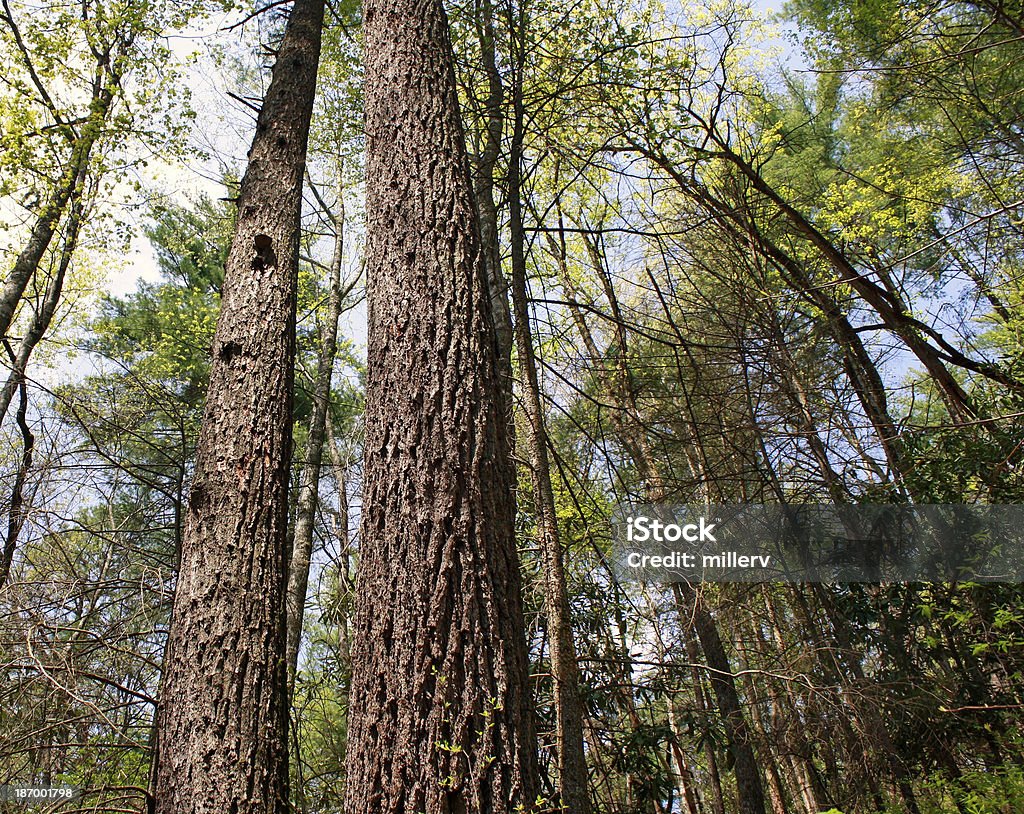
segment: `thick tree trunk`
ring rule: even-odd
[[[367,256],[369,313],[363,516],[357,599],[345,809],[350,814],[504,814],[533,808],[538,786],[519,571],[513,531],[512,472],[486,266],[480,253],[478,229],[458,103],[447,20],[439,0],[372,0],[364,5],[367,155]]]
[[[323,327],[316,375],[313,385],[313,409],[309,422],[305,464],[301,472],[292,549],[288,574],[286,632],[289,700],[293,695],[313,547],[314,525],[318,502],[320,477],[331,389],[331,381],[337,349],[338,325],[341,313],[341,272],[344,250],[344,202],[339,191],[337,211],[333,216],[335,239],[330,268],[328,308]]]
[[[321,40],[323,0],[297,0],[292,10],[257,127],[239,197],[239,216],[227,263],[220,317],[213,345],[214,360],[192,484],[159,710],[155,797],[156,814],[282,814],[288,810],[285,633],[286,542],[295,341],[295,311],[302,182]]]

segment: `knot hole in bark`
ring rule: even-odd
[[[257,234],[254,239],[254,245],[255,255],[252,262],[252,268],[256,271],[260,271],[268,267],[277,265],[277,259],[274,251],[272,238],[264,234]]]
[[[200,483],[196,482],[190,487],[188,498],[188,507],[191,512],[196,513],[202,512],[206,502],[207,495],[204,486]]]
[[[236,356],[240,355],[243,349],[241,343],[231,340],[222,343],[219,350],[219,358],[224,361],[229,361]]]

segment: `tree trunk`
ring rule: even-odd
[[[779,745],[791,768],[790,776],[795,787],[794,798],[798,796],[807,814],[813,814],[832,807],[828,793],[821,782],[814,761],[814,751],[806,732],[803,715],[807,715],[807,705],[796,698],[791,681],[783,679],[780,692],[770,694],[774,726],[783,734]],[[776,656],[788,650],[782,626],[769,583],[764,583],[761,588],[768,624],[772,632]],[[754,620],[753,629],[762,658],[766,658],[770,651],[762,626]],[[788,708],[788,716],[783,711],[784,707]]]
[[[6,535],[0,557],[0,590],[4,587],[9,579],[18,539],[27,517],[28,510],[25,504],[25,488],[27,477],[32,465],[35,438],[27,422],[27,410],[28,400],[26,384],[23,375],[18,381],[19,406],[16,412],[16,419],[22,438],[22,456],[12,489]],[[4,344],[9,351],[9,344],[5,339]]]
[[[56,232],[58,224],[69,204],[78,203],[84,194],[86,183],[92,164],[92,151],[102,132],[111,110],[121,78],[119,73],[110,70],[108,65],[100,64],[97,68],[88,115],[81,127],[79,135],[74,136],[68,163],[42,211],[36,219],[25,245],[17,258],[0,292],[0,337],[6,338],[22,296],[44,257]],[[78,231],[78,224],[68,227],[70,251],[73,251]]]
[[[357,598],[345,808],[349,814],[505,814],[534,807],[538,782],[518,560],[514,540],[512,470],[489,288],[483,261],[459,109],[447,21],[440,1],[372,0],[364,5],[367,156],[367,257],[369,317],[363,512]]]
[[[566,581],[562,543],[560,538],[547,449],[548,439],[533,341],[527,295],[526,244],[521,195],[524,117],[521,82],[522,61],[520,57],[512,88],[514,120],[509,159],[508,182],[510,229],[512,293],[516,348],[523,391],[522,395],[527,435],[526,442],[535,508],[538,542],[544,559],[544,594],[550,644],[550,658],[556,716],[556,745],[561,808],[572,814],[587,814],[590,810],[587,766],[584,751],[583,726],[584,711],[580,693],[578,664],[571,624],[571,610]]]
[[[753,729],[760,734],[760,750],[761,761],[765,768],[766,788],[773,814],[788,814],[789,810],[776,755],[781,742],[778,737],[772,738],[768,727],[761,710],[761,700],[758,696],[758,688],[753,678],[752,671],[748,669],[746,653],[738,657],[738,666],[743,676],[744,689],[748,698]],[[756,641],[757,619],[752,621],[749,641]]]
[[[704,729],[703,745],[708,765],[708,772],[711,785],[711,806],[713,814],[725,814],[724,796],[714,743],[710,733],[710,714],[708,708],[710,704],[705,693],[704,683],[699,664],[699,654],[697,642],[690,627],[685,625],[682,631],[687,657],[690,663],[691,681],[693,685],[696,711]]]
[[[15,479],[8,518],[8,529],[0,556],[0,587],[4,586],[8,580],[19,537],[27,515],[23,491],[33,458],[34,438],[27,424],[27,401],[26,372],[30,355],[47,330],[59,304],[64,280],[76,246],[83,213],[83,200],[79,196],[73,201],[66,228],[66,235],[59,260],[47,287],[42,301],[15,352],[6,338],[2,341],[11,363],[11,373],[0,394],[0,421],[4,420],[16,391],[20,397],[15,419],[22,434],[23,450],[22,459]]]
[[[240,194],[238,220],[227,263],[208,396],[197,451],[159,709],[155,788],[156,814],[283,814],[288,810],[286,677],[284,616],[287,563],[287,497],[291,451],[296,292],[302,184],[322,32],[323,0],[297,0],[292,11],[260,116]]]
[[[736,688],[735,679],[716,622],[705,606],[699,593],[687,583],[674,583],[672,587],[683,624],[692,623],[708,666],[709,678],[728,742],[737,784],[738,811],[742,814],[766,814],[763,786],[750,732]]]
[[[696,793],[696,783],[682,747],[682,734],[679,727],[674,701],[674,696],[670,693],[667,697],[667,712],[670,729],[672,733],[671,752],[675,767],[676,783],[681,798],[685,804],[687,814],[702,814],[700,803]]]
[[[504,89],[497,60],[494,25],[494,11],[490,0],[482,0],[474,16],[481,52],[481,65],[487,77],[486,95],[482,102],[483,145],[473,162],[474,176],[474,191],[481,241],[481,259],[487,274],[493,319],[497,338],[499,374],[507,410],[511,410],[513,382],[511,352],[514,341],[507,282],[502,271],[499,235],[498,209],[495,199],[495,169],[501,151],[504,120]]]
[[[315,517],[318,504],[319,484],[331,389],[331,381],[337,349],[338,324],[341,312],[341,270],[344,252],[344,204],[340,188],[337,211],[333,216],[335,239],[330,268],[328,308],[323,327],[316,376],[313,386],[313,409],[309,422],[305,464],[301,472],[288,580],[286,606],[286,655],[288,670],[288,698],[293,696],[312,553]]]
[[[66,224],[59,258],[49,280],[41,303],[37,305],[33,318],[20,342],[12,360],[12,371],[0,394],[0,422],[5,417],[20,383],[24,382],[29,360],[34,350],[48,329],[59,305],[65,279],[77,246],[79,233],[82,225],[85,207],[82,194],[78,194],[71,202],[70,211]]]

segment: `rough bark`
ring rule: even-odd
[[[293,7],[261,113],[240,190],[238,222],[226,266],[220,317],[214,339],[210,386],[197,450],[159,708],[154,810],[159,814],[282,814],[288,810],[285,636],[286,538],[295,343],[295,311],[302,182],[321,40],[323,0],[298,0]]]
[[[291,699],[294,690],[313,543],[314,525],[318,502],[319,486],[331,389],[331,381],[337,349],[338,325],[341,312],[341,272],[344,250],[344,202],[339,194],[338,208],[333,217],[335,238],[329,273],[330,277],[327,314],[325,315],[316,374],[313,386],[313,409],[309,420],[305,461],[300,477],[286,600],[286,658],[288,669],[288,694]]]
[[[372,0],[364,5],[367,157],[367,262],[369,315],[363,513],[356,614],[345,810],[351,814],[509,813],[533,808],[538,784],[519,572],[513,532],[512,472],[488,282],[483,261],[457,96],[447,20],[439,0]]]

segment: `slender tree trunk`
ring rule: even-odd
[[[889,411],[885,387],[877,367],[848,318],[828,292],[813,284],[802,265],[762,234],[750,219],[741,219],[741,228],[745,229],[758,250],[763,252],[778,268],[784,279],[820,311],[833,338],[842,350],[845,372],[885,454],[893,479],[900,488],[905,488],[904,477],[909,468],[902,440]]]
[[[699,665],[699,654],[698,645],[689,626],[682,630],[687,657],[691,665],[691,678],[694,691],[696,709],[699,717],[705,725],[704,750],[708,765],[708,772],[712,787],[711,802],[713,814],[725,814],[725,803],[717,757],[712,739],[709,732],[710,724],[709,701],[705,693],[704,682]]]
[[[484,132],[482,148],[473,163],[474,173],[474,192],[481,238],[481,257],[487,275],[492,313],[497,341],[499,372],[507,408],[511,410],[513,381],[511,353],[514,340],[507,285],[502,269],[499,235],[498,208],[495,201],[495,170],[501,151],[505,112],[503,108],[504,87],[498,67],[494,26],[494,10],[490,0],[478,0],[478,6],[474,15],[481,52],[481,65],[487,77],[486,95],[483,101]]]
[[[757,170],[723,143],[719,142],[720,152],[716,155],[732,163],[748,182],[780,211],[796,232],[803,236],[835,270],[839,279],[848,284],[877,313],[888,330],[895,334],[920,362],[936,384],[937,390],[954,421],[967,421],[976,415],[976,408],[946,366],[945,362],[976,372],[1014,390],[1024,389],[1024,385],[998,367],[966,356],[945,339],[940,332],[912,316],[898,296],[868,279],[857,270],[853,263],[761,177]],[[664,155],[633,141],[632,147],[661,168],[677,183],[682,191],[722,217],[731,221],[748,234],[763,239],[756,225],[741,214],[735,205],[717,199],[705,189],[697,186]],[[813,287],[800,287],[801,292],[808,296]],[[934,340],[938,348],[929,343],[928,338]]]
[[[883,770],[888,771],[902,798],[907,814],[920,814],[907,766],[892,740],[882,715],[870,698],[866,698],[862,701],[852,703],[857,717],[866,733],[868,742],[878,754]],[[812,585],[813,589],[832,629],[832,637],[838,645],[842,666],[838,671],[845,690],[844,695],[849,695],[859,700],[863,694],[862,688],[868,683],[864,673],[860,654],[855,650],[848,620],[833,603],[824,586]]]
[[[793,608],[800,618],[804,631],[804,635],[810,639],[815,656],[823,676],[828,683],[836,687],[839,704],[849,710],[849,715],[839,714],[837,719],[853,761],[860,767],[864,784],[877,809],[884,808],[885,802],[879,782],[880,773],[869,735],[869,728],[865,723],[863,709],[864,704],[857,689],[852,687],[844,666],[837,654],[835,645],[831,645],[820,629],[815,614],[808,605],[806,598],[798,588],[793,591]],[[837,778],[833,777],[831,785],[837,789]]]
[[[354,592],[353,556],[349,532],[350,514],[348,487],[351,462],[348,456],[343,458],[329,412],[326,424],[327,437],[326,441],[337,489],[338,508],[333,521],[334,534],[339,543],[338,558],[338,574],[339,588],[347,596],[351,596]],[[339,636],[338,649],[347,665],[351,663],[352,618],[350,613],[344,613],[339,621]]]
[[[363,512],[357,598],[345,808],[349,814],[505,814],[533,808],[537,789],[536,756],[518,561],[515,547],[511,457],[486,266],[481,256],[471,180],[459,110],[447,20],[440,0],[371,0],[364,5],[367,156],[367,259],[369,316]]]
[[[709,680],[723,724],[732,757],[737,786],[738,808],[740,814],[766,814],[761,775],[754,752],[752,738],[736,688],[735,679],[716,623],[697,592],[688,583],[674,583],[673,589],[684,625],[691,618],[709,669]]]
[[[22,456],[12,489],[6,533],[2,550],[0,554],[0,589],[5,586],[9,578],[18,539],[27,517],[27,508],[25,504],[25,488],[27,477],[32,465],[35,437],[27,423],[27,410],[28,400],[26,384],[23,375],[18,382],[19,404],[16,414],[16,419],[22,438]],[[9,351],[9,345],[4,339],[4,344]]]
[[[329,273],[329,292],[327,313],[324,319],[316,375],[313,385],[313,409],[309,421],[305,463],[301,471],[288,579],[286,606],[286,657],[288,669],[288,694],[290,700],[294,691],[313,544],[314,529],[319,493],[319,484],[331,390],[331,381],[337,349],[338,325],[341,313],[341,271],[344,253],[344,203],[340,187],[337,210],[333,215],[335,238]]]
[[[667,697],[667,713],[672,736],[671,748],[672,758],[676,768],[676,784],[679,790],[680,796],[685,803],[688,814],[702,814],[699,799],[696,792],[696,783],[682,747],[682,735],[679,726],[672,694]]]
[[[556,716],[556,743],[561,807],[572,814],[588,814],[590,806],[587,766],[584,751],[583,726],[584,711],[580,693],[578,664],[571,624],[571,610],[565,575],[563,546],[559,534],[547,447],[548,439],[533,341],[527,293],[526,242],[521,198],[524,118],[521,79],[523,61],[519,41],[512,56],[516,66],[512,90],[513,128],[509,158],[508,185],[510,229],[512,293],[516,348],[520,369],[527,436],[526,440],[536,516],[538,542],[544,558],[544,593],[550,643],[550,656]]]
[[[761,761],[765,768],[768,796],[773,814],[788,814],[789,810],[776,755],[771,747],[774,746],[769,738],[769,732],[761,710],[761,701],[758,695],[758,689],[752,674],[747,668],[747,661],[744,653],[738,657],[738,666],[743,674],[743,683],[749,702],[749,706],[753,728],[760,733],[762,745],[760,749]],[[751,627],[756,629],[757,621],[751,620]],[[752,630],[752,636],[755,641],[758,635]],[[777,737],[774,743],[778,743]]]
[[[92,152],[110,112],[121,77],[109,71],[105,64],[97,67],[89,113],[78,135],[73,138],[69,161],[43,209],[36,219],[25,245],[19,254],[0,291],[0,337],[7,337],[19,303],[29,283],[42,261],[57,230],[58,224],[70,204],[81,200],[92,163]],[[73,233],[77,241],[78,226],[69,227],[69,235]]]
[[[78,194],[72,203],[61,254],[43,297],[29,326],[15,352],[7,339],[3,343],[11,362],[11,373],[0,394],[0,422],[6,416],[15,393],[19,393],[19,405],[15,416],[22,436],[23,454],[13,488],[6,535],[0,560],[0,588],[4,585],[9,577],[14,555],[27,512],[25,505],[24,488],[33,457],[34,437],[27,424],[27,399],[26,372],[30,356],[50,325],[59,303],[64,280],[77,244],[84,208],[82,196]]]
[[[772,715],[776,728],[783,730],[783,741],[781,745],[788,758],[793,783],[807,813],[812,814],[831,807],[828,793],[821,783],[814,761],[813,749],[804,730],[804,723],[798,711],[802,707],[806,708],[805,704],[798,703],[794,697],[792,682],[786,679],[782,683],[782,691],[771,695]],[[768,620],[777,653],[785,653],[787,649],[782,627],[769,586],[766,582],[761,588]],[[769,644],[764,635],[761,626],[754,623],[755,638],[763,657],[768,655]],[[784,716],[780,699],[785,699],[790,715]]]
[[[238,221],[227,261],[208,397],[197,450],[158,716],[155,810],[158,814],[284,814],[288,809],[285,607],[288,503],[295,343],[295,314],[302,183],[322,32],[324,0],[297,0],[292,10],[260,116],[240,192]]]
[[[512,284],[517,350],[521,372],[529,464],[535,506],[538,542],[544,558],[544,592],[550,642],[550,656],[556,716],[556,747],[562,808],[574,814],[585,814],[590,807],[586,764],[583,745],[583,709],[579,685],[578,663],[571,626],[571,610],[566,582],[562,544],[559,533],[547,451],[547,435],[529,321],[522,239],[513,238]]]
[[[83,196],[79,193],[72,201],[59,257],[49,279],[42,301],[37,307],[33,318],[19,344],[12,361],[12,371],[0,394],[0,422],[5,417],[19,384],[24,382],[30,356],[49,328],[60,301],[64,282],[76,248],[85,210]]]

